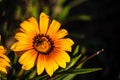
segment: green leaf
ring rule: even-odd
[[[63,80],[71,80],[78,74],[69,74],[69,75],[62,79]]]
[[[77,6],[87,1],[88,0],[74,0],[72,1],[67,5],[71,7],[70,8],[76,7]]]
[[[57,1],[57,5],[58,5],[62,6],[65,2],[67,0],[59,0]]]
[[[93,72],[101,70],[103,68],[89,68],[85,69],[77,68],[76,69],[68,70],[61,72],[60,73],[59,77],[56,78],[56,80],[72,80],[76,75],[80,74],[84,74]]]
[[[56,77],[51,80],[63,80],[67,75],[68,74],[61,75],[63,74],[59,75],[56,75],[59,77],[54,76]]]
[[[86,49],[85,46],[82,46],[81,50],[81,54],[82,54],[86,53]]]
[[[36,75],[36,69],[34,70],[29,74],[29,78],[27,79],[31,79],[35,77]]]
[[[79,52],[79,45],[77,45],[73,53],[73,57],[74,56]]]
[[[32,79],[34,80],[44,80],[47,76],[47,74],[43,75],[36,76]]]
[[[35,3],[33,2],[28,3],[30,4],[28,10],[30,15],[35,17],[35,18],[39,17],[38,13],[39,7],[39,3],[37,2]]]
[[[68,65],[65,70],[69,69],[77,63],[77,62],[82,56],[86,51],[86,48],[84,47],[81,48],[81,52],[77,57],[77,55],[79,52],[79,45],[77,45],[73,53],[73,56],[75,57],[71,58],[71,61]],[[81,68],[83,64],[80,64],[79,69],[81,65]]]
[[[70,10],[70,7],[69,6],[65,6],[62,11],[59,15],[58,19],[56,20],[60,20],[58,21],[63,22],[66,18],[67,17]]]
[[[66,74],[70,74],[62,79],[63,80],[71,80],[78,74],[84,74],[97,71],[102,69],[100,68],[92,68],[90,69],[76,69],[72,71],[71,71],[68,73]]]
[[[85,21],[90,21],[91,20],[91,16],[85,15],[81,15],[77,17],[79,18],[77,19]]]
[[[80,63],[82,61],[86,59],[88,57],[84,56],[81,60],[79,60],[77,64],[79,65],[76,65],[76,68],[82,68],[83,64],[84,64],[84,62]]]
[[[18,57],[19,56],[14,55],[14,59],[13,64],[15,65],[17,63]]]
[[[68,17],[67,21],[70,22],[75,20],[88,21],[92,20],[92,17],[88,15],[84,14],[79,14],[81,15],[76,15],[69,17]],[[80,34],[75,35],[79,38],[79,36]],[[83,38],[85,37],[84,35]],[[73,34],[73,33],[72,32],[72,34]],[[74,32],[74,34],[75,34],[75,33]]]
[[[5,74],[1,72],[0,73],[0,80],[7,80],[7,78],[6,74]]]
[[[83,47],[81,47],[81,52],[77,57],[77,55],[79,52],[79,46],[78,44],[73,52],[73,56],[76,56],[72,58],[71,57],[71,61],[65,70],[69,69],[70,68],[76,64],[77,62],[83,55],[86,51],[86,49],[83,45]],[[81,65],[81,68],[83,64],[79,64],[79,69]]]
[[[103,69],[101,68],[91,68],[83,69],[79,68],[81,69],[75,69],[67,71],[66,71],[62,74],[84,74],[93,72],[98,71]]]
[[[77,63],[77,62],[82,55],[83,54],[80,54],[76,57],[72,58],[70,63],[69,64],[65,69],[66,70],[70,68]]]

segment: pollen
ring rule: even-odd
[[[53,43],[49,37],[47,36],[42,35],[38,35],[34,38],[33,42],[33,46],[37,52],[45,54],[47,54],[51,52],[53,48]]]

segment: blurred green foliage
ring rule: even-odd
[[[8,0],[10,1],[6,0],[1,0],[0,3],[0,28],[1,26],[0,30],[1,34],[6,34],[6,36],[12,34],[11,31],[13,32],[14,30],[12,29],[16,29],[19,25],[19,23],[25,19],[30,17],[32,16],[36,18],[37,19],[39,19],[39,14],[42,12],[44,12],[49,15],[53,18],[57,19],[59,21],[63,24],[70,21],[78,19],[83,20],[90,20],[91,18],[90,16],[85,14],[83,15],[77,15],[69,16],[69,13],[72,8],[85,2],[87,0],[74,0],[70,1],[64,0],[34,0],[36,1],[32,0],[15,0],[17,1]]]

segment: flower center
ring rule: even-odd
[[[53,43],[49,37],[47,36],[42,35],[38,35],[34,38],[33,45],[33,46],[37,52],[46,54],[50,53],[53,48]]]

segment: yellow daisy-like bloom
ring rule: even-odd
[[[10,67],[9,61],[10,62],[9,58],[5,55],[4,54],[6,51],[3,46],[0,46],[0,71],[6,74],[7,74],[7,72],[6,67]]]
[[[51,76],[58,68],[58,66],[65,68],[66,66],[66,62],[70,62],[70,57],[66,51],[70,51],[69,52],[72,50],[71,47],[74,43],[71,39],[67,38],[63,38],[67,35],[68,35],[68,32],[64,29],[59,30],[59,29],[61,25],[58,21],[54,20],[50,21],[50,20],[49,16],[42,12],[40,15],[40,19],[39,26],[35,18],[32,17],[27,20],[29,21],[23,21],[20,25],[20,32],[16,33],[15,37],[16,38],[14,39],[19,40],[13,44],[11,48],[12,50],[16,52],[16,54],[20,56],[19,61],[20,64],[22,64],[22,69],[27,70],[31,69],[35,64],[37,67],[37,72],[39,76],[44,70],[45,69],[48,75]]]

